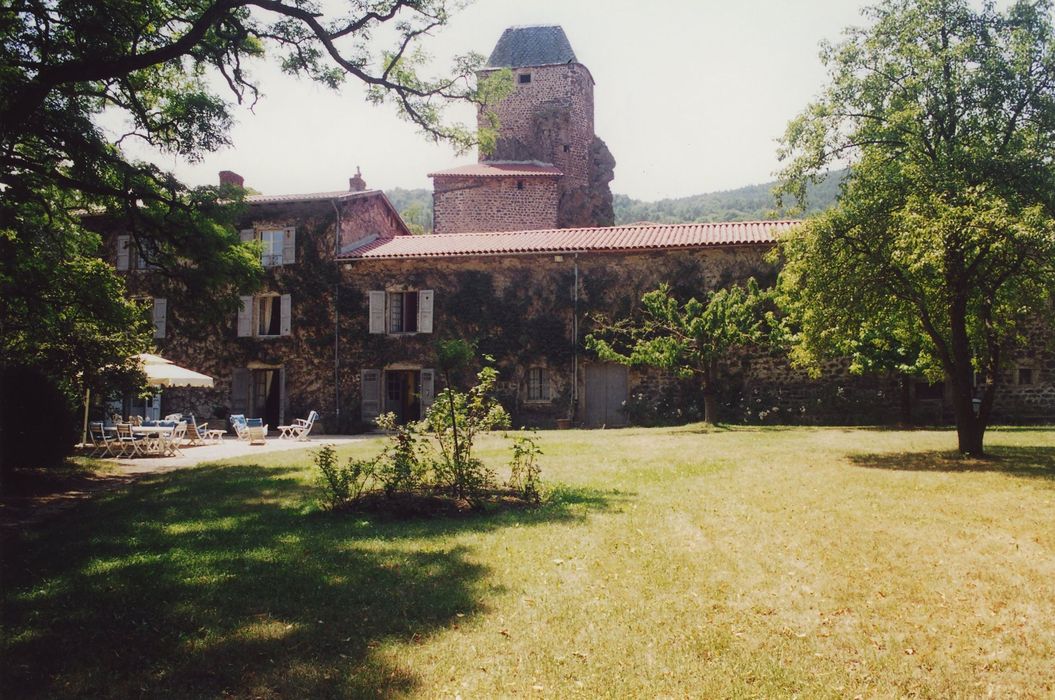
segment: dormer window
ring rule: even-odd
[[[518,80],[519,84],[527,84],[531,82],[531,73],[523,73],[518,75]]]

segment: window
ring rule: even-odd
[[[1017,371],[1017,383],[1020,385],[1032,385],[1034,381],[1033,376],[1033,369],[1031,368],[1020,367]]]
[[[519,179],[516,183],[516,188],[519,190],[523,190],[525,185],[524,181]]]
[[[280,297],[276,296],[257,296],[255,315],[257,324],[256,335],[261,336],[276,336],[280,334],[280,320],[281,316]]]
[[[240,233],[242,242],[259,241],[261,245],[261,264],[265,267],[271,267],[289,264],[296,262],[296,229],[292,227],[277,229],[245,229]]]
[[[415,290],[381,291],[369,291],[369,332],[373,334],[398,334],[433,333],[433,290]]]
[[[268,230],[260,232],[258,240],[262,241],[261,260],[262,265],[266,267],[271,267],[283,264],[283,246],[284,232],[281,230]]]
[[[116,236],[117,250],[116,269],[121,270],[134,270],[138,271],[154,269],[158,266],[149,261],[143,256],[143,251],[150,259],[156,259],[156,243],[152,241],[142,241],[138,243],[129,235]]]
[[[529,73],[518,74],[518,84],[527,84],[531,83],[531,74]]]
[[[533,367],[528,370],[527,381],[527,401],[550,401],[550,385],[547,369],[540,367]]]
[[[566,153],[570,152],[570,145],[566,144],[564,144],[563,147],[563,152]]]
[[[241,306],[237,320],[237,337],[274,337],[291,335],[291,318],[292,314],[291,295],[264,294],[253,297],[241,297]]]

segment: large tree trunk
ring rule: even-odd
[[[704,374],[703,383],[704,417],[704,423],[715,426],[718,422],[718,405],[717,388],[715,379],[717,370],[717,361],[712,361],[707,363]]]
[[[911,379],[909,375],[903,373],[899,375],[900,395],[900,422],[903,427],[911,427],[913,423],[912,410],[911,385]]]
[[[947,369],[946,376],[950,384],[958,439],[958,450],[963,454],[975,457],[983,456],[983,441],[986,424],[976,415],[973,404],[973,381],[974,371],[965,320],[965,309],[954,303],[951,316],[951,336],[950,340],[951,362]]]

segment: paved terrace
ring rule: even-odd
[[[224,459],[276,452],[317,448],[328,444],[337,446],[380,438],[380,434],[366,434],[362,435],[315,435],[306,441],[286,440],[269,437],[265,445],[251,445],[246,441],[231,437],[224,438],[220,443],[180,448],[184,454],[171,457],[150,457],[122,458],[107,460],[117,463],[123,473],[132,476],[153,473],[161,473]]]

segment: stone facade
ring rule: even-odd
[[[508,231],[556,228],[558,224],[558,176],[508,177],[488,176],[484,177],[434,176],[434,229],[436,233],[454,233],[484,231]]]

